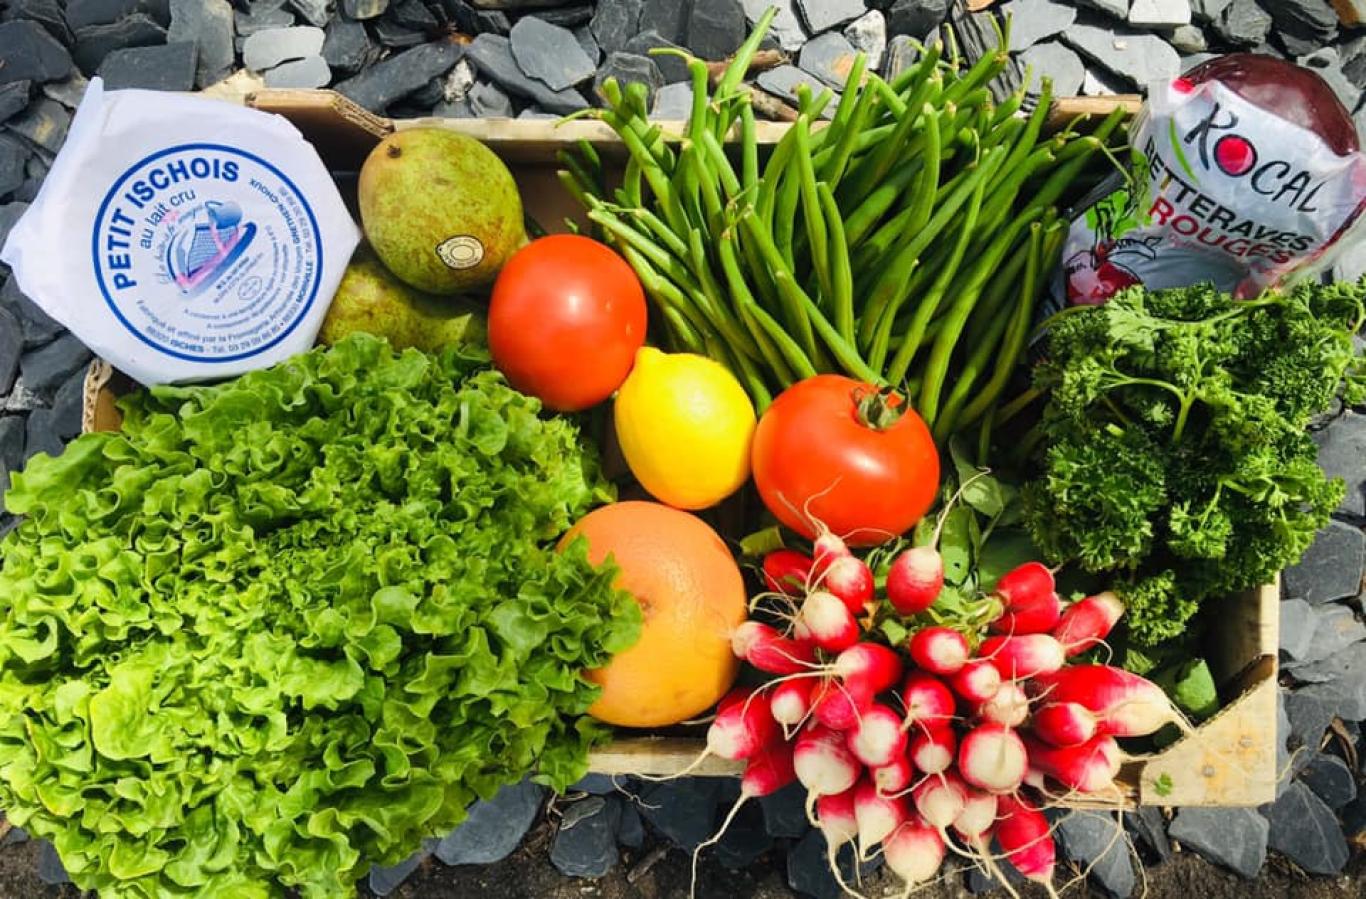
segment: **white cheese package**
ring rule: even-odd
[[[265,367],[311,347],[360,235],[317,152],[286,119],[221,101],[142,90],[105,91],[99,78],[91,81],[65,142],[34,202],[15,225],[0,254],[25,293],[100,356],[134,378],[148,385],[218,379]]]

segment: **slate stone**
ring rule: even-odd
[[[421,88],[433,78],[444,74],[462,58],[462,47],[458,44],[446,41],[437,41],[410,49],[381,61],[348,80],[335,85],[335,89],[367,109],[377,113],[385,111],[389,105]]]
[[[826,87],[821,80],[809,72],[791,65],[783,65],[760,73],[755,82],[761,89],[778,97],[793,105],[798,103],[797,88],[803,84],[810,85],[813,95],[817,95]],[[836,104],[832,103],[827,106],[827,112]]]
[[[839,899],[844,895],[844,891],[832,873],[828,861],[828,845],[822,831],[812,828],[805,837],[790,848],[787,854],[787,880],[790,887],[798,893],[821,899]],[[845,883],[853,884],[856,880],[854,846],[847,842],[838,852],[837,863]],[[871,861],[859,865],[861,875],[865,877],[877,871],[883,863],[880,855]]]
[[[716,861],[728,869],[737,870],[749,867],[773,847],[774,841],[765,830],[762,811],[756,803],[748,802],[743,805],[715,847],[709,850]]]
[[[323,58],[334,72],[349,74],[356,72],[372,61],[377,52],[363,24],[338,18],[327,24],[322,50]]]
[[[243,47],[242,62],[247,68],[260,72],[277,66],[284,62],[317,55],[321,52],[325,37],[324,30],[311,26],[296,26],[262,31],[248,37]]]
[[[85,382],[89,366],[82,366],[70,375],[64,383],[58,388],[49,410],[42,410],[50,413],[49,427],[54,435],[62,441],[68,441],[81,434],[82,426]]]
[[[330,20],[332,7],[331,0],[288,0],[288,6],[294,10],[308,23],[318,27],[325,27]]]
[[[1297,782],[1289,786],[1276,802],[1263,809],[1270,826],[1269,846],[1286,855],[1301,868],[1312,874],[1331,875],[1340,872],[1347,861],[1350,854],[1340,826],[1331,809],[1304,783]]]
[[[1366,88],[1366,33],[1344,42],[1337,47],[1343,73],[1357,88]],[[0,121],[4,115],[0,113]]]
[[[690,78],[685,60],[674,54],[651,54],[650,50],[662,48],[687,49],[669,40],[653,29],[649,29],[637,34],[628,41],[624,52],[650,58],[656,65],[665,83],[688,82]]]
[[[499,861],[516,849],[537,815],[545,795],[545,788],[524,779],[517,784],[505,786],[490,800],[477,802],[470,808],[468,818],[436,846],[435,855],[447,865],[468,864],[488,864]]]
[[[41,346],[51,341],[61,333],[63,327],[51,318],[19,289],[17,279],[11,278],[0,288],[0,307],[8,310],[20,324],[25,350]],[[27,204],[12,204],[22,206]]]
[[[1180,73],[1179,56],[1172,47],[1157,36],[1121,27],[1111,29],[1089,22],[1079,21],[1062,34],[1062,40],[1085,57],[1113,73],[1129,80],[1141,87],[1156,81],[1171,78]]]
[[[967,866],[966,886],[969,893],[979,895],[1004,890],[1003,884],[996,878],[991,876],[978,865]],[[1025,886],[1028,882],[1012,865],[998,863],[996,869],[1004,875],[1006,881],[1018,894],[1019,888]],[[1003,858],[998,845],[993,841],[990,848],[995,858]]]
[[[32,151],[19,141],[6,135],[0,134],[0,198],[7,196],[23,185],[26,177],[26,163]]]
[[[46,399],[51,399],[58,388],[71,374],[84,367],[91,359],[90,351],[73,335],[65,334],[46,346],[26,352],[21,358],[20,367],[25,384],[30,390]]]
[[[374,34],[380,43],[387,47],[395,49],[405,49],[417,46],[427,41],[427,36],[420,30],[407,28],[397,24],[386,18],[380,20],[373,25]]]
[[[842,91],[853,64],[855,51],[852,45],[843,35],[836,33],[827,33],[814,38],[804,46],[798,58],[798,66],[807,72],[815,75],[828,85]]]
[[[234,63],[234,25],[232,9],[226,0],[171,0],[171,23],[166,42],[194,42],[198,48],[196,85],[201,88],[214,84],[228,75]]]
[[[1122,826],[1112,815],[1081,810],[1073,810],[1061,818],[1055,832],[1063,854],[1089,873],[1094,882],[1114,899],[1126,899],[1134,892],[1137,882]]]
[[[431,116],[439,118],[470,118],[475,117],[467,97],[454,101],[442,101],[432,108],[430,112]]]
[[[1286,658],[1292,661],[1305,661],[1319,620],[1314,613],[1314,607],[1301,599],[1295,598],[1282,601],[1279,607],[1279,632],[1280,650]]]
[[[383,14],[389,7],[389,0],[341,0],[341,7],[349,19],[358,21],[376,18]]]
[[[643,790],[640,796],[640,813],[662,835],[687,852],[691,852],[715,831],[718,785],[715,778],[689,778],[650,785]]]
[[[1363,570],[1366,565],[1366,537],[1358,527],[1331,520],[1327,527],[1319,532],[1314,542],[1298,564],[1286,569],[1283,576],[1286,595],[1293,598],[1300,598],[1312,604],[1354,596],[1361,590]],[[1366,456],[1358,456],[1355,464],[1365,474],[1366,467],[1360,464]]]
[[[475,82],[476,76],[473,65],[466,59],[462,59],[445,76],[433,80],[440,84],[443,95],[442,99],[446,101],[454,101],[464,99],[468,94]]]
[[[1359,518],[1366,517],[1366,466],[1361,466],[1361,460],[1366,457],[1366,415],[1349,412],[1340,417],[1334,424],[1315,434],[1314,439],[1318,446],[1318,464],[1329,478],[1340,477],[1346,481],[1346,496],[1338,511]]]
[[[796,0],[741,0],[745,12],[747,23],[752,27],[770,6],[776,6],[778,11],[770,25],[768,35],[773,38],[781,49],[788,52],[797,51],[809,39],[796,8]]]
[[[523,73],[542,82],[554,91],[562,91],[593,77],[595,66],[569,29],[546,23],[531,15],[522,18],[512,27],[509,39],[512,56]]]
[[[1168,830],[1169,836],[1197,852],[1208,860],[1226,867],[1248,879],[1255,878],[1266,858],[1269,829],[1268,820],[1252,808],[1182,808],[1177,813]]]
[[[67,874],[53,845],[49,841],[43,840],[39,846],[39,850],[37,872],[39,879],[45,884],[52,886],[70,883],[70,879]]]
[[[511,117],[513,113],[512,103],[508,95],[495,85],[485,81],[477,81],[468,94],[468,99],[473,115],[480,117]]]
[[[1313,607],[1314,630],[1305,653],[1293,663],[1287,663],[1287,668],[1292,674],[1298,667],[1323,661],[1328,659],[1366,638],[1366,628],[1350,607],[1333,602]]]
[[[1130,0],[1079,0],[1080,5],[1104,14],[1110,18],[1122,21],[1127,18]]]
[[[14,224],[28,207],[28,202],[10,202],[0,206],[0,246],[3,246]]]
[[[25,458],[26,419],[19,415],[0,415],[0,530],[3,530],[3,492],[8,489],[9,475],[20,470],[24,464]]]
[[[74,110],[80,103],[89,85],[88,79],[78,72],[73,72],[68,78],[58,81],[49,82],[43,85],[41,89],[43,95],[62,104],[69,109]]]
[[[884,77],[889,81],[894,79],[913,65],[920,57],[920,50],[916,40],[907,35],[895,35],[889,40],[885,56]]]
[[[640,31],[654,31],[666,40],[679,45],[684,44],[687,34],[689,4],[680,0],[643,0],[638,25]]]
[[[1285,699],[1285,708],[1290,730],[1287,746],[1291,753],[1301,750],[1311,753],[1317,751],[1323,738],[1336,713],[1336,703],[1330,698],[1319,695],[1317,688],[1312,687],[1290,692]],[[1306,761],[1310,756],[1304,755]]]
[[[1166,833],[1166,822],[1160,809],[1153,806],[1141,806],[1125,814],[1124,819],[1125,826],[1162,861],[1168,861],[1172,856],[1172,848]]]
[[[949,5],[948,0],[896,0],[886,11],[888,33],[892,35],[907,35],[916,39],[922,39],[947,19]]]
[[[612,776],[595,773],[590,773],[567,788],[567,793],[580,792],[596,795],[608,795],[616,793],[618,788],[615,780]]]
[[[1264,42],[1271,28],[1273,18],[1253,0],[1232,0],[1212,26],[1215,33],[1228,42],[1238,47],[1254,47]]]
[[[543,21],[551,24],[570,29],[585,25],[591,21],[594,10],[591,4],[581,4],[577,5],[537,9],[534,14]]]
[[[235,34],[239,39],[264,31],[293,26],[295,22],[294,14],[287,9],[277,8],[258,12],[254,11],[245,13],[239,10],[234,13]]]
[[[391,6],[386,17],[396,24],[406,28],[428,32],[434,32],[438,29],[440,24],[433,14],[421,0],[402,0],[398,3]]]
[[[547,112],[533,104],[528,106],[518,113],[516,118],[521,119],[556,119],[560,117],[555,114]]]
[[[11,120],[7,126],[10,131],[27,141],[30,145],[53,155],[60,149],[68,131],[72,115],[63,105],[46,97],[32,104],[24,114]]]
[[[1290,694],[1288,690],[1283,688],[1277,691],[1277,704],[1275,729],[1276,769],[1277,773],[1276,796],[1280,795],[1293,777],[1290,746],[1292,727],[1287,710],[1287,700]]]
[[[643,0],[599,0],[589,26],[597,44],[604,53],[623,50],[627,42],[637,33]]]
[[[668,121],[686,121],[690,118],[692,93],[690,85],[684,81],[661,86],[655,93],[654,103],[651,108],[651,118]]]
[[[1194,25],[1186,24],[1173,29],[1168,36],[1168,41],[1179,53],[1184,54],[1202,53],[1208,49],[1208,42],[1203,31]],[[1182,63],[1182,71],[1186,71],[1188,67],[1183,57]]]
[[[723,60],[733,54],[743,42],[748,32],[744,10],[738,0],[694,0],[688,20],[686,45],[700,58],[707,60]]]
[[[778,791],[761,798],[759,803],[764,816],[766,830],[772,837],[794,839],[802,837],[810,827],[805,810],[806,790],[800,783],[794,783]]]
[[[389,867],[372,867],[367,881],[371,890],[377,897],[386,897],[399,887],[409,877],[414,873],[431,854],[431,849],[425,846],[397,865]]]
[[[1074,6],[1055,0],[1012,0],[1000,7],[1002,14],[1011,15],[1010,51],[1020,52],[1041,41],[1060,33],[1076,20],[1077,11]]]
[[[4,64],[0,66],[0,84],[29,81],[41,83],[66,77],[72,67],[72,57],[62,45],[38,23],[28,20],[17,20],[0,23],[0,47],[4,47]]]
[[[14,385],[8,397],[4,399],[3,411],[13,413],[25,413],[40,409],[47,408],[47,401],[30,390],[25,386],[21,375]]]
[[[1130,24],[1142,28],[1172,28],[1190,23],[1192,19],[1192,12],[1189,0],[1132,0],[1127,19]]]
[[[885,18],[882,12],[877,10],[870,10],[864,15],[856,19],[845,27],[842,32],[856,50],[866,54],[868,71],[880,70],[885,53],[887,36]]]
[[[630,83],[642,83],[647,86],[646,109],[651,106],[655,92],[664,84],[660,71],[653,58],[630,53],[615,52],[608,54],[606,61],[598,70],[594,82],[594,93],[600,96],[602,84],[610,77],[615,79],[623,85]]]
[[[596,66],[602,57],[602,52],[589,26],[581,25],[571,30],[574,36],[587,56]]]
[[[1194,21],[1207,23],[1217,20],[1232,0],[1191,0],[1192,16]]]
[[[189,91],[193,89],[197,63],[197,47],[194,43],[185,42],[112,51],[99,66],[98,73],[104,80],[106,89],[144,89],[174,91]]]
[[[305,58],[284,63],[265,72],[264,81],[267,88],[290,89],[315,89],[324,87],[330,83],[332,74],[325,60],[319,55],[314,55]]]
[[[18,373],[19,360],[24,346],[18,320],[8,311],[0,307],[0,395],[8,394]]]
[[[517,64],[512,54],[508,38],[491,34],[480,34],[465,49],[466,54],[480,72],[496,83],[507,92],[526,98],[548,110],[559,113],[570,113],[588,106],[587,101],[575,90],[554,91],[541,82],[526,76]]]
[[[70,0],[66,3],[65,14],[65,25],[72,29],[99,24],[109,24],[137,10],[141,0]]]
[[[797,11],[809,34],[816,35],[845,24],[864,14],[866,10],[863,0],[797,0],[796,5]]]
[[[616,839],[619,844],[628,848],[639,849],[644,845],[646,835],[643,820],[635,806],[629,803],[623,803]]]
[[[1035,44],[1016,57],[1022,72],[1027,71],[1031,72],[1031,80],[1025,90],[1036,95],[1041,89],[1042,79],[1046,77],[1052,79],[1052,96],[1072,96],[1080,93],[1086,73],[1086,69],[1079,55],[1068,47],[1056,41],[1049,40]]]
[[[1315,754],[1301,772],[1300,780],[1314,792],[1330,809],[1339,810],[1355,799],[1357,794],[1357,788],[1354,774],[1345,761],[1337,756],[1320,752]]]
[[[1320,43],[1331,42],[1337,35],[1339,20],[1336,12],[1328,0],[1261,0],[1261,4],[1271,16],[1278,31]]]
[[[559,828],[552,843],[550,854],[551,863],[562,874],[573,877],[599,877],[608,873],[619,861],[616,837],[621,815],[621,804],[617,797],[592,796],[569,804],[565,807]]]
[[[15,81],[0,85],[0,124],[4,123],[26,107],[30,98],[33,83],[29,81]]]
[[[55,0],[12,0],[8,4],[3,16],[4,20],[22,19],[36,22],[43,26],[55,39],[64,44],[69,44],[72,38],[71,31],[75,26],[69,24],[62,5]]]

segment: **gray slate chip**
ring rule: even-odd
[[[383,14],[389,8],[389,0],[341,0],[341,7],[345,12],[348,18],[354,20],[366,20],[375,18]]]
[[[308,23],[318,27],[323,27],[327,25],[332,13],[332,5],[331,0],[288,0],[288,6],[297,12]]]
[[[1329,875],[1339,873],[1347,861],[1350,853],[1340,826],[1331,809],[1305,784],[1297,782],[1289,786],[1277,801],[1264,809],[1270,828],[1269,846],[1287,856],[1304,870],[1314,874]]]
[[[554,91],[563,91],[594,76],[595,66],[571,31],[565,28],[546,23],[531,14],[520,19],[511,29],[509,43],[513,58],[524,74],[542,82]]]
[[[357,72],[373,59],[377,51],[363,24],[338,18],[327,24],[322,50],[322,56],[332,70],[346,74]]]
[[[28,19],[17,19],[12,22],[0,22],[0,44],[4,49],[4,66],[0,66],[0,85],[17,81],[54,81],[58,78],[66,78],[71,69],[71,54],[39,24]]]
[[[647,29],[634,36],[628,41],[624,52],[650,58],[655,64],[666,83],[685,82],[690,80],[686,60],[674,54],[650,54],[651,50],[661,48],[686,49],[679,44],[672,42],[653,29]]]
[[[7,310],[0,308],[0,395],[8,394],[18,372],[19,362],[23,347],[22,333],[17,319]]]
[[[623,50],[630,38],[637,33],[643,0],[600,0],[597,4],[589,26],[597,44],[604,53]]]
[[[896,0],[886,11],[888,33],[894,35],[906,35],[917,40],[923,39],[933,30],[945,21],[948,15],[949,5],[948,0]]]
[[[476,802],[470,809],[468,818],[437,845],[434,853],[446,865],[472,864],[489,864],[501,860],[515,850],[535,819],[545,795],[545,789],[529,780],[503,787],[491,800]]]
[[[1056,97],[1073,96],[1079,94],[1086,74],[1086,69],[1079,55],[1070,48],[1056,41],[1046,41],[1032,45],[1017,57],[1022,72],[1030,71],[1031,81],[1026,87],[1027,92],[1037,94],[1042,88],[1042,79],[1046,77],[1052,80],[1052,95]]]
[[[389,867],[373,867],[369,873],[368,882],[371,891],[378,897],[387,897],[412,875],[431,854],[431,849],[424,847],[397,865]]]
[[[800,783],[794,783],[776,792],[761,798],[759,803],[763,812],[767,832],[773,837],[794,839],[802,837],[810,826],[806,816],[805,808],[806,790]]]
[[[8,310],[19,323],[22,332],[25,350],[41,346],[55,339],[63,330],[62,326],[50,317],[29,298],[20,291],[17,279],[11,277],[0,289],[0,307]]]
[[[748,34],[744,10],[738,0],[694,0],[689,18],[686,45],[699,57],[706,60],[721,60],[727,58],[737,50]]]
[[[589,26],[585,24],[575,27],[572,31],[576,40],[585,53],[595,66],[602,59],[602,52]]]
[[[795,106],[798,102],[797,90],[800,85],[805,84],[810,86],[813,96],[817,95],[827,87],[820,79],[805,70],[786,64],[760,73],[756,80],[757,85],[763,90]],[[833,101],[828,104],[822,114],[823,118],[831,118],[840,96],[837,92]]]
[[[762,811],[757,804],[750,802],[743,805],[713,850],[716,861],[728,869],[739,870],[751,866],[773,847],[774,840],[765,831]]]
[[[1191,54],[1202,53],[1208,49],[1208,42],[1204,33],[1199,27],[1189,24],[1176,27],[1168,36],[1169,41],[1176,50],[1182,54]],[[1186,71],[1189,67],[1183,55],[1182,64],[1182,71]]]
[[[716,778],[688,778],[647,786],[641,793],[640,813],[658,832],[689,853],[714,833],[719,785]]]
[[[319,55],[314,55],[305,58],[284,63],[266,72],[264,78],[266,88],[293,89],[315,89],[325,87],[331,80],[332,74],[325,60]]]
[[[1338,511],[1359,518],[1366,517],[1366,468],[1360,461],[1366,457],[1366,415],[1349,412],[1341,416],[1330,426],[1314,434],[1314,439],[1319,447],[1317,462],[1329,478],[1340,477],[1346,481],[1346,496]]]
[[[171,22],[166,42],[194,42],[198,48],[196,85],[201,88],[214,84],[228,75],[235,62],[233,10],[226,0],[170,0]]]
[[[1345,761],[1337,756],[1320,752],[1315,754],[1302,771],[1300,777],[1301,781],[1307,786],[1330,808],[1334,810],[1341,809],[1357,797],[1357,788],[1354,774]]]
[[[1152,806],[1141,806],[1124,815],[1125,826],[1155,853],[1162,862],[1172,858],[1172,848],[1166,832],[1166,822],[1159,808]]]
[[[8,237],[10,231],[28,206],[27,202],[14,201],[0,205],[0,246],[3,246]]]
[[[1255,878],[1265,861],[1269,830],[1268,820],[1252,808],[1182,808],[1177,813],[1168,830],[1170,837],[1193,849],[1209,860],[1229,868],[1247,879]]]
[[[68,22],[62,4],[55,0],[9,0],[3,16],[5,20],[23,19],[40,23],[55,39],[64,44],[70,44],[72,27]]]
[[[622,805],[618,797],[591,796],[571,803],[566,807],[550,851],[550,861],[560,873],[572,877],[599,877],[608,873],[618,862],[617,833],[620,822]]]
[[[824,834],[818,829],[812,828],[805,837],[790,848],[787,854],[787,880],[790,887],[799,894],[812,896],[818,899],[840,899],[845,893],[831,871],[828,859],[828,845]],[[884,862],[881,855],[858,866],[860,870],[856,875],[854,845],[847,842],[837,853],[837,863],[844,883],[853,884],[859,880],[859,875],[866,877],[877,871]]]
[[[1212,26],[1214,31],[1227,42],[1239,47],[1254,47],[1263,43],[1271,29],[1272,21],[1271,16],[1253,0],[1233,0],[1223,10]]]
[[[483,81],[477,81],[471,89],[467,98],[473,115],[479,117],[511,117],[513,113],[513,105],[507,94],[491,82]]]
[[[815,35],[845,24],[863,15],[866,10],[863,0],[796,0],[797,11],[808,32]]]
[[[1132,0],[1127,18],[1129,23],[1137,27],[1155,29],[1170,28],[1190,24],[1192,17],[1192,12],[1189,0]]]
[[[59,387],[74,373],[86,366],[92,357],[89,351],[74,335],[67,333],[48,345],[25,353],[21,359],[20,368],[26,387],[45,399],[51,400]]]
[[[386,16],[396,24],[408,28],[428,32],[434,32],[439,28],[440,24],[435,16],[421,0],[401,0],[401,2],[391,5]]]
[[[865,54],[868,71],[875,71],[881,68],[886,49],[887,35],[885,18],[882,12],[877,10],[870,10],[864,15],[850,23],[841,32],[857,50]]]
[[[31,105],[24,114],[11,120],[7,126],[10,131],[26,140],[29,144],[49,154],[49,158],[55,155],[62,145],[69,129],[72,113],[62,104],[52,99],[44,97]]]
[[[197,63],[197,48],[194,43],[185,42],[148,47],[117,50],[109,54],[101,64],[98,73],[104,80],[106,89],[145,89],[171,91],[189,91],[193,89]]]
[[[590,3],[568,6],[559,6],[552,8],[540,8],[536,10],[535,15],[548,23],[571,29],[590,23],[594,10]]]
[[[681,45],[686,38],[689,4],[678,0],[643,0],[638,26],[640,31],[653,30],[666,40]]]
[[[618,828],[616,838],[619,844],[628,848],[639,849],[644,845],[646,835],[643,820],[634,805],[629,803],[623,803],[620,822]]]
[[[1100,12],[1111,18],[1122,21],[1127,18],[1130,0],[1079,0],[1080,5]]]
[[[1218,19],[1225,8],[1230,4],[1233,0],[1191,0],[1192,16],[1195,21],[1202,22],[1211,22]]]
[[[804,46],[798,58],[800,68],[816,76],[828,85],[838,90],[842,90],[850,73],[856,53],[852,45],[843,35],[831,32],[815,37]]]
[[[32,151],[21,142],[9,136],[0,134],[0,198],[7,196],[23,185],[26,177],[26,164]]]
[[[1120,824],[1113,815],[1077,809],[1065,814],[1058,824],[1056,832],[1065,855],[1090,873],[1091,878],[1115,899],[1129,899],[1137,885],[1137,877],[1130,859],[1129,849]]]
[[[651,117],[658,120],[677,121],[686,121],[690,118],[692,94],[691,87],[687,82],[677,82],[663,86],[655,92],[654,104],[651,109]]]
[[[1172,78],[1180,72],[1180,58],[1171,46],[1155,35],[1121,27],[1109,28],[1089,22],[1079,21],[1062,34],[1062,40],[1084,56],[1115,74],[1123,77],[1141,87],[1156,81]]]
[[[40,842],[37,875],[42,882],[49,885],[58,885],[69,883],[70,879],[67,874],[53,845],[47,840]]]
[[[1261,4],[1270,14],[1276,27],[1281,33],[1295,36],[1319,44],[1330,42],[1336,37],[1339,23],[1338,15],[1328,0],[1261,0]]]
[[[26,107],[29,101],[33,82],[26,81],[14,81],[0,85],[0,124],[4,123]]]
[[[19,415],[0,415],[0,468],[12,473],[20,470],[24,460],[24,448],[26,429],[25,419]],[[0,503],[1,509],[4,503]]]
[[[905,35],[895,35],[890,40],[887,47],[885,59],[884,76],[889,81],[894,79],[915,64],[920,58],[920,50],[915,39]]]
[[[84,404],[84,389],[89,365],[84,365],[69,376],[57,391],[50,408],[51,420],[50,427],[56,437],[65,442],[73,439],[81,433]]]
[[[311,26],[295,26],[295,27],[271,29],[251,34],[243,45],[242,64],[255,71],[262,72],[289,61],[302,59],[320,54],[325,38],[324,30]]]
[[[747,23],[752,27],[770,6],[776,6],[778,11],[769,28],[769,36],[775,39],[781,49],[789,52],[798,51],[806,41],[808,36],[797,12],[795,0],[741,0],[745,12]]]
[[[1293,673],[1297,666],[1316,663],[1330,658],[1366,638],[1366,628],[1349,606],[1333,603],[1326,603],[1313,607],[1314,629],[1307,647],[1302,656],[1293,663],[1287,663],[1286,669]]]
[[[1284,599],[1279,605],[1279,649],[1289,661],[1305,661],[1314,637],[1318,622],[1312,606],[1300,598]]]
[[[234,13],[235,34],[240,39],[263,31],[294,26],[295,18],[291,11],[281,8],[272,9],[255,12],[254,7],[252,12],[245,13],[239,10]]]
[[[140,5],[140,0],[71,0],[66,4],[65,15],[66,24],[71,30],[89,25],[111,23],[137,10]]]
[[[1356,595],[1361,590],[1363,571],[1366,566],[1366,537],[1358,527],[1331,520],[1317,535],[1314,542],[1299,563],[1287,569],[1283,576],[1286,596],[1300,598],[1312,604],[1326,602]],[[1356,466],[1366,474],[1366,466],[1362,465],[1363,456],[1357,457]],[[1329,426],[1328,433],[1337,426]]]
[[[466,56],[472,61],[478,70],[508,92],[528,99],[549,111],[560,113],[570,113],[588,106],[587,101],[575,90],[554,91],[541,82],[526,76],[517,64],[512,54],[508,38],[491,34],[480,34],[465,49]]]
[[[115,50],[133,47],[159,45],[167,42],[167,31],[145,14],[133,14],[112,24],[90,26],[77,30],[72,55],[81,71],[87,75],[94,75],[106,56]]]
[[[1076,20],[1077,12],[1075,6],[1054,0],[1014,0],[1001,6],[1001,13],[1011,15],[1010,51],[1020,52],[1063,31]]]
[[[366,69],[358,75],[335,86],[336,90],[372,112],[382,112],[391,104],[423,87],[433,78],[444,74],[460,60],[463,52],[460,45],[444,40],[423,45],[392,56]]]
[[[380,20],[373,25],[375,36],[386,47],[398,49],[405,49],[417,46],[427,41],[427,37],[421,30],[406,28],[386,18]]]
[[[651,106],[655,92],[663,85],[663,78],[654,60],[650,57],[621,52],[609,53],[605,62],[599,69],[594,81],[594,92],[601,96],[601,87],[608,77],[614,78],[623,86],[630,83],[641,83],[647,86],[646,109]]]

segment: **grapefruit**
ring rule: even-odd
[[[589,560],[598,565],[610,556],[621,571],[616,585],[632,594],[643,610],[642,634],[635,646],[615,656],[607,666],[588,672],[589,679],[603,687],[602,695],[587,712],[600,720],[621,727],[662,727],[697,716],[720,700],[737,678],[739,663],[731,651],[730,633],[747,618],[747,600],[742,575],[725,543],[710,526],[691,514],[657,503],[630,500],[602,507],[582,518],[565,536],[562,546],[582,534],[587,539]]]

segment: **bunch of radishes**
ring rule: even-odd
[[[732,635],[735,655],[775,678],[758,688],[738,688],[721,703],[708,734],[708,753],[746,763],[740,801],[774,792],[797,779],[808,790],[808,815],[827,837],[832,863],[838,848],[853,840],[862,859],[880,847],[888,867],[912,886],[935,876],[948,849],[991,867],[991,839],[1022,875],[1040,882],[1051,883],[1055,848],[1042,810],[1064,794],[1111,791],[1124,757],[1114,738],[1148,735],[1170,722],[1186,725],[1159,687],[1135,675],[1101,664],[1069,664],[1068,660],[1104,641],[1124,609],[1112,593],[1091,596],[1063,607],[1050,570],[1037,562],[1024,563],[1000,578],[988,600],[1000,608],[985,633],[962,633],[951,627],[920,624],[943,588],[943,564],[936,549],[920,546],[898,554],[886,575],[885,599],[912,631],[903,652],[876,641],[880,633],[871,628],[879,611],[873,571],[834,535],[819,537],[810,556],[784,548],[764,558],[770,610],[785,627],[747,620]]]

